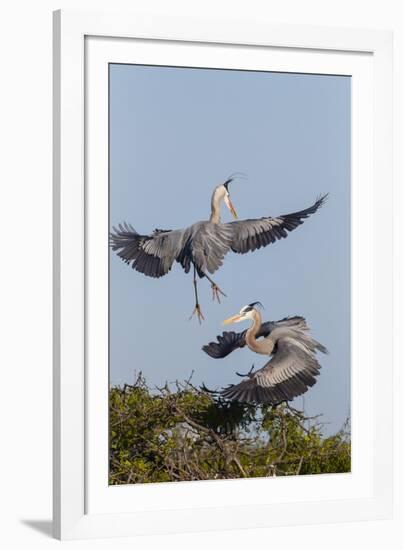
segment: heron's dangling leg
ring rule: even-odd
[[[198,320],[200,324],[205,319],[200,307],[198,300],[197,280],[196,275],[196,268],[194,264],[194,273],[193,282],[195,294],[195,307],[189,319],[189,320],[193,318],[194,315],[197,315]]]
[[[219,304],[220,302],[220,294],[224,296],[224,297],[228,297],[226,295],[212,279],[204,272],[203,271],[204,276],[211,282],[213,302],[216,298]]]

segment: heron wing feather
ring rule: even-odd
[[[189,232],[189,228],[182,230],[156,230],[152,235],[139,235],[130,224],[125,223],[113,228],[110,234],[110,246],[124,262],[130,265],[138,271],[148,276],[157,278],[162,276],[169,272],[172,267],[173,262],[178,258],[185,245]]]
[[[264,403],[274,405],[285,401],[289,401],[304,393],[315,384],[321,368],[314,354],[299,338],[298,331],[290,331],[290,335],[281,337],[277,341],[277,351],[264,367],[249,376],[238,384],[227,387],[220,393],[223,397],[232,400],[251,403]]]
[[[266,246],[276,241],[287,237],[288,233],[292,231],[304,222],[304,220],[317,211],[323,205],[327,198],[327,194],[318,198],[312,206],[304,210],[290,214],[286,214],[276,217],[265,217],[258,219],[251,219],[235,221],[225,224],[231,227],[232,231],[232,239],[231,248],[234,252],[243,254]]]
[[[110,234],[110,246],[124,262],[130,265],[138,271],[152,277],[160,277],[169,272],[175,260],[179,262],[187,273],[190,269],[191,263],[195,264],[201,277],[207,271],[212,274],[222,265],[225,254],[231,249],[232,231],[227,224],[216,224],[206,221],[200,221],[184,229],[176,230],[156,230],[150,235],[139,235],[130,224],[125,223],[113,228]]]

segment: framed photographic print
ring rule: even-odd
[[[266,22],[157,17],[120,13],[62,12],[54,13],[54,233],[55,237],[54,514],[55,536],[62,539],[252,527],[390,517],[392,504],[392,350],[384,347],[392,316],[391,121],[391,36],[389,32],[272,25]]]

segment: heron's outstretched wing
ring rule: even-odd
[[[232,233],[227,224],[215,224],[208,221],[199,221],[184,229],[176,230],[166,230],[156,229],[152,235],[139,235],[132,226],[126,223],[114,228],[110,235],[110,246],[127,264],[131,264],[134,269],[151,277],[160,277],[169,272],[175,259],[181,264],[186,273],[190,270],[192,262],[196,266],[199,276],[203,277],[206,272],[214,273],[222,264],[225,255],[231,248]]]
[[[113,228],[110,234],[110,246],[124,262],[130,265],[138,271],[148,276],[157,278],[162,276],[169,272],[173,263],[179,256],[185,247],[188,236],[188,229],[180,230],[162,230],[158,229],[151,235],[139,235],[130,224],[125,223]]]
[[[261,369],[250,375],[238,384],[227,387],[220,393],[224,398],[240,402],[275,405],[285,401],[289,401],[300,395],[304,394],[308,389],[316,383],[316,378],[319,374],[320,365],[314,354],[310,353],[301,346],[299,341],[291,337],[286,337],[278,339],[276,352],[270,361]]]
[[[288,233],[292,231],[304,222],[302,221],[307,218],[318,210],[324,203],[329,195],[326,195],[319,197],[311,207],[301,211],[276,217],[265,217],[258,219],[239,220],[225,224],[232,228],[233,235],[232,240],[231,247],[234,252],[243,254],[244,253],[255,250],[273,243],[277,240],[287,237]]]
[[[212,342],[202,347],[203,351],[213,358],[223,358],[230,354],[233,351],[246,345],[245,338],[246,330],[238,333],[232,331],[228,332],[223,332],[222,335],[217,336],[217,342]],[[256,337],[267,337],[273,329],[279,327],[297,327],[301,330],[307,330],[306,320],[298,315],[293,317],[287,317],[276,322],[270,321],[263,323]]]

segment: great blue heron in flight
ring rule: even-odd
[[[158,278],[167,274],[175,261],[179,262],[187,274],[193,265],[193,279],[196,304],[192,316],[196,314],[200,323],[204,318],[198,300],[197,277],[201,278],[206,277],[211,284],[214,298],[220,301],[220,295],[226,295],[210,277],[222,264],[224,257],[230,250],[241,254],[258,249],[286,237],[288,233],[300,225],[324,203],[327,195],[318,198],[312,206],[298,212],[275,217],[241,220],[228,223],[221,223],[220,208],[223,200],[236,220],[237,215],[229,195],[229,186],[236,175],[234,174],[215,188],[211,200],[211,214],[208,221],[199,221],[184,229],[170,230],[155,229],[151,235],[138,234],[128,222],[121,224],[110,233],[110,246],[126,264],[131,264],[132,268],[148,276]]]
[[[219,358],[225,357],[236,349],[246,346],[255,353],[273,356],[261,369],[253,372],[253,366],[247,375],[236,374],[245,378],[239,384],[229,386],[220,392],[223,397],[234,401],[250,403],[263,403],[275,405],[285,401],[289,401],[304,393],[316,383],[316,378],[319,374],[320,365],[316,357],[316,352],[328,353],[326,348],[310,336],[308,326],[304,318],[298,316],[286,318],[275,322],[270,321],[262,324],[261,312],[256,308],[261,303],[255,302],[241,308],[239,313],[225,320],[224,324],[235,323],[247,320],[252,321],[251,327],[241,333],[227,332],[217,337],[217,341],[204,346],[203,349],[210,357]]]

